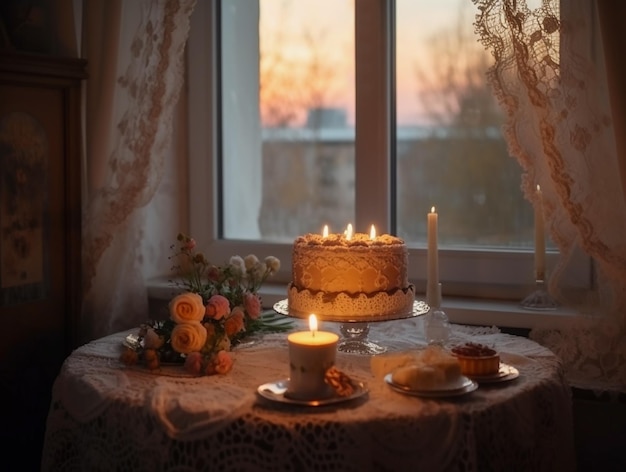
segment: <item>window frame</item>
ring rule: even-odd
[[[286,296],[286,285],[291,279],[291,245],[249,240],[228,240],[220,238],[220,166],[218,157],[220,152],[219,87],[219,0],[198,2],[192,16],[187,52],[193,60],[188,60],[189,231],[210,260],[224,262],[233,254],[275,255],[281,262],[281,270],[272,278],[274,297],[264,298],[265,302]],[[395,197],[390,193],[396,182],[392,175],[395,140],[395,128],[390,117],[395,116],[393,84],[393,42],[391,34],[394,18],[394,0],[360,0],[355,2],[356,68],[356,115],[362,118],[357,120],[355,134],[356,198],[356,228],[367,227],[373,223],[384,231],[391,231],[396,223],[393,208]],[[440,276],[444,297],[466,297],[482,299],[520,300],[529,293],[534,284],[533,273],[534,256],[532,251],[473,248],[464,249],[439,247]],[[426,240],[422,244],[409,246],[409,276],[419,298],[425,298],[426,282]],[[591,289],[592,264],[590,258],[580,254],[570,265],[566,285],[584,290]],[[547,267],[554,267],[559,253],[549,250],[546,255]]]

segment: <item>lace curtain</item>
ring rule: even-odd
[[[137,325],[147,317],[147,294],[142,272],[144,261],[141,244],[145,236],[146,204],[150,202],[163,176],[164,163],[171,146],[175,112],[183,80],[184,50],[189,30],[189,20],[196,0],[91,0],[83,2],[83,56],[88,59],[89,77],[86,93],[85,128],[86,139],[83,232],[83,289],[85,294],[81,333],[84,341]]]
[[[626,109],[618,107],[618,94],[624,94],[617,86],[608,90],[607,83],[617,85],[620,79],[614,75],[619,69],[613,60],[619,58],[616,40],[624,44],[625,24],[607,24],[605,20],[617,16],[624,23],[626,8],[611,2],[619,11],[608,10],[609,2],[598,2],[601,22],[594,2],[587,0],[543,0],[538,8],[530,9],[526,0],[472,0],[478,8],[475,26],[482,43],[494,55],[495,63],[489,72],[488,80],[507,115],[504,131],[511,155],[518,160],[523,169],[522,187],[526,197],[533,202],[537,183],[541,186],[544,198],[544,212],[551,236],[560,251],[560,258],[549,279],[549,292],[564,305],[574,306],[582,313],[564,329],[534,329],[530,336],[552,350],[564,361],[570,384],[599,391],[626,391],[626,205],[624,190],[626,183],[620,177],[626,168],[624,116]],[[595,273],[592,290],[583,296],[564,283],[564,276],[572,255],[580,249],[592,258]],[[599,24],[605,42],[604,52],[596,31]]]

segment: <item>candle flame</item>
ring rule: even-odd
[[[315,333],[318,329],[318,324],[316,316],[313,314],[312,313],[309,317],[309,325],[311,333],[314,338],[315,334]]]
[[[435,213],[435,208],[433,205],[431,208],[431,213]]]
[[[345,235],[347,240],[351,240],[352,238],[353,232],[353,228],[351,223],[349,223],[345,232]]]
[[[370,239],[372,239],[372,240],[376,238],[376,229],[374,225],[372,223],[370,231]]]
[[[329,231],[328,225],[324,225],[323,230],[322,236],[325,238],[328,237]]]
[[[537,188],[537,192],[540,192],[541,190],[540,186],[538,183],[536,187]]]

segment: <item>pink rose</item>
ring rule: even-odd
[[[190,292],[185,292],[174,297],[169,304],[170,315],[171,319],[177,323],[181,323],[198,322],[202,320],[204,316],[205,310],[203,303],[202,297],[198,294]]]
[[[224,329],[228,337],[232,337],[233,335],[238,333],[244,329],[244,315],[243,311],[241,307],[235,307],[230,316],[226,320],[224,324]]]
[[[210,266],[207,272],[207,276],[208,280],[212,282],[216,282],[219,281],[221,273],[220,272],[219,268],[213,265],[211,266]]]
[[[195,240],[192,238],[190,238],[186,240],[184,244],[184,248],[187,250],[192,250],[194,247],[195,249],[196,244]]]
[[[225,316],[230,312],[230,306],[229,302],[227,298],[221,295],[213,295],[208,301],[205,312],[208,317],[218,320],[222,319]]]
[[[207,332],[204,326],[200,322],[194,323],[184,323],[176,325],[172,331],[171,336],[171,345],[174,350],[179,353],[187,354],[192,352],[201,350],[205,344],[207,337]]]
[[[261,308],[261,303],[260,299],[256,294],[250,293],[246,293],[244,297],[244,304],[245,310],[251,319],[256,319],[260,316]]]
[[[232,368],[233,364],[233,360],[229,353],[223,350],[218,352],[214,359],[214,368],[216,373],[221,374],[225,374],[229,372]]]
[[[195,351],[188,354],[185,360],[184,367],[187,371],[193,374],[197,375],[201,373],[202,365],[202,356],[199,352]]]

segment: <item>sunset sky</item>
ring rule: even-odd
[[[312,104],[320,103],[326,106],[336,106],[348,110],[349,121],[353,124],[354,94],[354,0],[261,0],[261,4],[262,109],[264,114],[268,112],[270,104],[282,103],[280,113],[286,113],[285,108],[299,115],[299,122],[303,120],[304,110]],[[423,112],[416,95],[420,87],[416,72],[417,64],[421,61],[421,68],[428,70],[428,62],[432,56],[425,47],[430,38],[453,28],[461,17],[471,30],[476,9],[470,0],[396,0],[397,41],[397,99],[398,119],[400,124],[413,124],[419,122]]]

